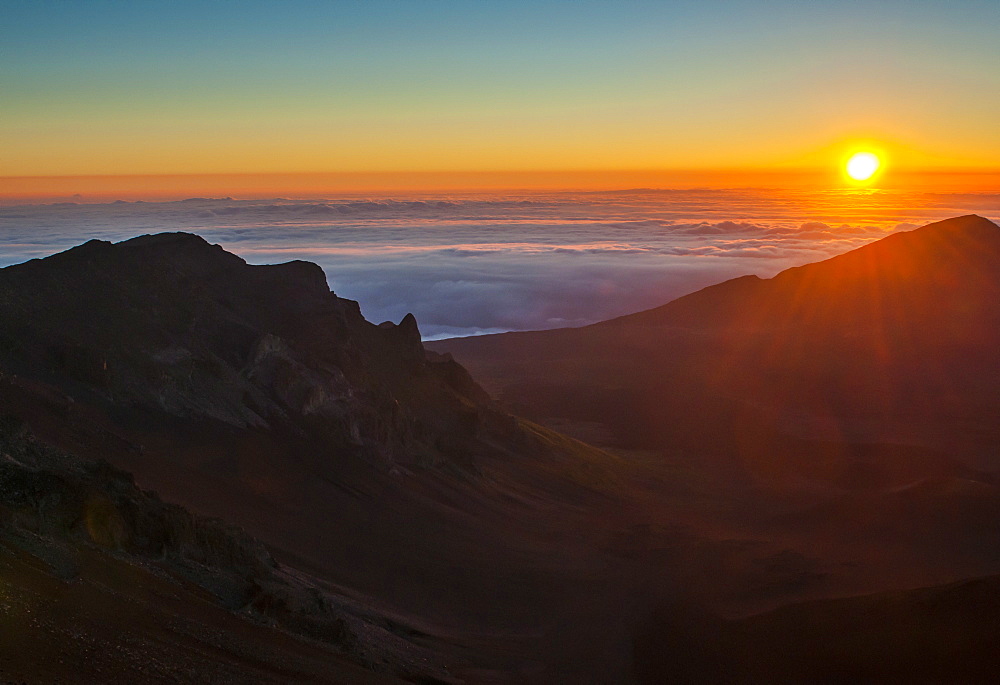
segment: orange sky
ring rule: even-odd
[[[277,4],[247,0],[233,13],[222,3],[175,2],[79,3],[36,0],[7,4],[0,30],[5,55],[0,64],[0,198],[134,197],[293,195],[455,189],[841,185],[843,157],[859,145],[880,150],[887,164],[878,184],[890,187],[911,183],[988,190],[998,187],[983,172],[1000,171],[1000,45],[992,31],[1000,22],[1000,3],[990,0],[836,3],[733,0],[657,3],[540,1],[403,3],[386,1]],[[928,170],[977,173],[926,176]]]

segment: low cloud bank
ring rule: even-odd
[[[371,321],[398,320],[413,311],[426,339],[580,325],[649,308],[722,280],[750,273],[768,278],[783,269],[835,255],[900,230],[908,230],[936,219],[973,212],[1000,217],[1000,194],[783,194],[770,191],[632,191],[615,193],[555,193],[503,198],[470,196],[405,199],[342,198],[320,201],[273,200],[263,201],[200,198],[162,203],[61,204],[11,207],[0,210],[0,266],[47,255],[95,238],[115,241],[146,233],[181,230],[195,232],[256,264],[305,259],[321,264],[335,293],[358,301]]]

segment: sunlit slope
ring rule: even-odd
[[[658,308],[584,328],[482,337],[433,343],[431,348],[449,351],[510,404],[537,418],[559,417],[601,423],[615,435],[611,442],[636,446],[679,446],[734,450],[741,444],[751,446],[776,434],[819,440],[910,443],[944,449],[982,467],[998,437],[992,418],[1000,403],[1000,227],[978,216],[964,216],[900,233],[829,260],[788,270],[767,281],[749,275],[713,286]]]

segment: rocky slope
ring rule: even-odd
[[[15,558],[34,560],[36,570],[62,586],[103,584],[113,593],[126,594],[130,589],[93,573],[94,562],[128,567],[133,576],[147,583],[175,584],[174,592],[183,596],[183,587],[196,587],[215,604],[248,621],[250,632],[266,633],[273,628],[320,643],[337,657],[332,660],[354,662],[367,669],[408,678],[448,679],[447,672],[430,664],[429,654],[396,634],[406,630],[350,600],[326,590],[316,578],[276,563],[262,543],[222,520],[198,517],[136,486],[132,475],[101,461],[85,460],[41,444],[20,420],[9,416],[0,419],[0,543],[8,565]],[[7,601],[31,596],[23,589],[7,583],[4,588]],[[5,664],[20,661],[5,643]],[[47,598],[58,604],[59,596]]]
[[[166,586],[179,601],[175,613],[196,615],[206,599],[246,622],[242,630],[267,643],[279,632],[308,638],[300,645],[287,637],[281,639],[299,648],[327,652],[331,662],[327,676],[364,669],[424,680],[448,679],[447,672],[430,664],[430,654],[395,634],[403,629],[348,599],[325,590],[316,578],[276,563],[262,543],[222,520],[200,518],[137,487],[131,475],[104,462],[82,459],[39,443],[20,420],[7,416],[0,420],[0,562],[5,566],[4,610],[14,627],[32,605],[48,605],[49,613],[58,614],[58,608],[74,616],[81,608],[67,601],[63,593],[104,592],[111,613],[136,600],[134,589],[121,581],[124,572],[140,587],[150,585]],[[12,641],[4,641],[2,661],[9,673],[15,668],[27,675],[37,655],[14,649]],[[123,671],[108,666],[106,677],[125,678],[127,671],[141,667],[141,653],[114,655]],[[11,580],[26,568],[47,581],[49,592],[38,594]],[[72,650],[63,655],[58,673],[89,669],[86,656]],[[175,662],[143,675],[157,681],[183,669]],[[44,627],[33,621],[32,627],[56,632],[68,630],[66,623],[54,615]],[[101,576],[94,566],[118,567],[119,571]],[[77,641],[103,641],[89,633],[77,635]],[[245,652],[235,672],[248,665]],[[130,627],[119,626],[126,635]]]
[[[544,682],[558,673],[623,673],[628,654],[606,642],[601,621],[579,620],[590,612],[607,613],[623,590],[615,589],[597,603],[579,601],[621,575],[600,576],[595,569],[608,566],[596,542],[606,534],[583,523],[614,506],[613,457],[498,410],[489,397],[449,355],[425,354],[414,318],[374,325],[363,319],[357,304],[331,293],[318,266],[301,262],[255,267],[192,234],[162,234],[114,244],[92,241],[61,254],[0,270],[0,412],[26,424],[41,443],[85,461],[9,463],[11,478],[37,480],[32,496],[12,509],[12,526],[73,545],[105,545],[132,560],[152,560],[213,593],[220,606],[275,623],[287,631],[335,643],[343,658],[402,677]],[[90,491],[99,493],[101,527],[85,527]],[[129,470],[141,486],[195,513],[195,517],[133,486],[117,469]],[[56,496],[63,502],[49,531],[50,515],[29,519]],[[107,479],[85,465],[88,460],[109,462]],[[205,523],[201,516],[222,519],[247,531],[252,539],[228,526]]]

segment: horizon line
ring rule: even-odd
[[[303,198],[334,195],[376,193],[442,193],[576,191],[615,191],[644,188],[688,190],[705,189],[834,190],[849,187],[837,168],[804,168],[654,169],[616,169],[453,171],[259,172],[222,173],[217,172],[0,176],[0,201],[27,202],[77,200],[93,202],[118,199],[184,199],[196,196],[242,196],[246,199],[291,196]],[[987,192],[1000,190],[1000,168],[941,168],[933,169],[891,169],[870,189]]]
[[[279,171],[146,172],[47,174],[0,174],[0,180],[37,180],[83,178],[242,177],[359,176],[421,175],[426,176],[455,175],[539,175],[562,174],[573,175],[596,174],[655,174],[710,175],[723,174],[746,175],[829,174],[831,170],[826,166],[813,166],[769,168],[752,167],[654,167],[499,169],[474,169],[428,170],[406,169],[380,170]],[[950,175],[985,175],[1000,174],[1000,167],[961,167],[946,166],[942,167],[919,167],[893,170],[893,175],[945,174]]]

